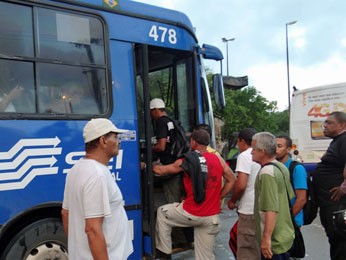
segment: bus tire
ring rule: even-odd
[[[54,218],[48,218],[46,219],[38,220],[23,228],[19,233],[12,237],[5,249],[1,257],[1,260],[12,260],[16,259],[27,260],[49,259],[54,260],[68,260],[67,247],[67,239],[64,232],[63,225],[60,219]]]

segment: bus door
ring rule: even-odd
[[[192,52],[176,50],[166,48],[144,45],[136,45],[135,50],[136,80],[137,102],[138,133],[140,145],[140,160],[146,163],[147,167],[143,169],[141,178],[143,217],[144,252],[150,254],[155,249],[154,240],[156,209],[160,206],[167,203],[163,195],[160,177],[153,177],[151,163],[156,159],[151,147],[151,141],[154,134],[154,125],[150,117],[149,103],[152,98],[161,98],[165,103],[168,116],[179,120],[182,124],[186,132],[191,132],[197,123],[197,103],[195,81],[194,57]]]

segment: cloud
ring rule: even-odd
[[[261,92],[261,95],[265,97],[270,101],[277,101],[278,103],[279,110],[287,109],[288,103],[288,93],[287,70],[286,63],[282,62],[272,63],[257,64],[249,68],[246,72],[249,77],[249,86],[255,86],[257,90]],[[334,52],[326,61],[302,67],[296,66],[290,66],[290,75],[291,95],[293,86],[299,89],[304,89],[312,87],[341,82],[345,82],[345,75],[344,71],[346,67],[346,60],[342,58],[339,52]]]
[[[346,82],[345,76],[346,60],[342,58],[342,55],[337,51],[330,55],[330,56],[326,61],[308,66],[309,67],[298,67],[300,68],[295,67],[292,73],[291,81],[295,83],[298,89],[300,88],[303,89],[310,87],[341,82]],[[296,73],[296,75],[293,74]]]
[[[288,106],[282,106],[288,103],[288,92],[286,70],[286,64],[281,62],[276,63],[267,63],[257,64],[249,68],[246,72],[247,75],[249,75],[249,86],[255,86],[262,96],[264,96],[267,100],[272,101],[277,101],[280,109],[284,109]]]
[[[342,38],[341,41],[341,45],[342,47],[346,47],[346,37],[344,38]]]

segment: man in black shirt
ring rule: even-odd
[[[339,233],[333,226],[333,212],[343,209],[346,209],[346,196],[337,195],[339,192],[339,188],[343,181],[343,172],[346,161],[346,113],[337,111],[339,112],[333,112],[328,116],[323,125],[324,135],[333,139],[326,152],[322,157],[320,163],[318,163],[316,172],[314,175],[314,179],[315,189],[320,210],[320,216],[321,222],[327,234],[330,245],[330,256],[332,260],[344,260],[346,255],[346,237]]]
[[[172,163],[177,159],[171,154],[172,144],[174,141],[174,135],[175,131],[173,122],[168,118],[165,109],[165,104],[162,99],[156,98],[150,101],[150,110],[151,116],[155,123],[155,127],[154,131],[156,136],[156,144],[153,145],[153,152],[158,156],[160,164],[167,165]],[[172,175],[171,177],[162,180],[162,183],[165,196],[168,203],[180,202],[181,198],[181,180],[180,175]]]
[[[163,100],[158,98],[155,98],[150,101],[150,110],[151,118],[154,120],[155,124],[154,132],[156,136],[156,144],[154,144],[152,148],[155,155],[159,158],[159,162],[163,165],[167,165],[173,163],[176,159],[172,152],[172,145],[174,142],[175,131],[173,122],[168,118],[165,109],[165,104]],[[174,174],[170,176],[161,178],[161,181],[164,194],[167,203],[181,202],[183,193],[183,186],[181,176],[180,174]],[[182,248],[187,242],[186,236],[181,228],[173,229],[172,238],[174,251],[179,250],[178,248]]]
[[[175,161],[176,159],[171,153],[171,147],[174,140],[174,135],[175,131],[173,122],[168,118],[165,109],[165,104],[162,99],[156,98],[150,101],[150,113],[152,118],[155,122],[155,127],[154,131],[156,136],[156,143],[153,147],[153,151],[157,154],[159,158],[161,163],[165,165],[169,164]]]

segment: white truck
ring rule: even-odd
[[[346,82],[334,84],[326,85],[293,91],[290,115],[290,136],[293,141],[293,158],[304,163],[306,166],[310,164],[309,168],[316,165],[326,150],[331,140],[332,139],[324,137],[322,126],[327,116],[334,111],[342,111],[346,112]]]

